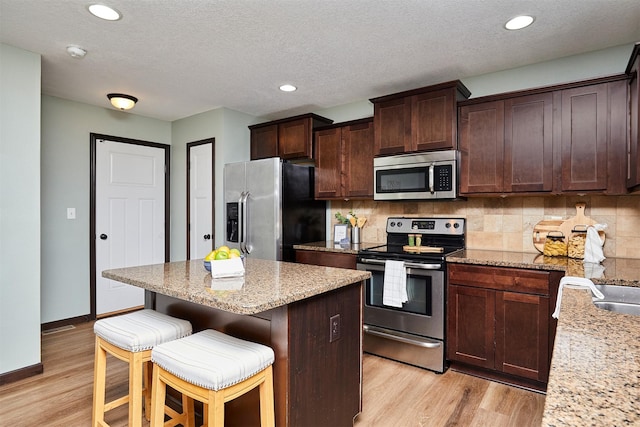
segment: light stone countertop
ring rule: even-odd
[[[568,426],[621,426],[640,425],[640,316],[625,315],[604,310],[594,307],[590,291],[564,288],[555,340],[542,425],[551,427]],[[486,265],[501,267],[567,271],[567,275],[582,276],[596,273],[596,277],[591,277],[593,283],[640,287],[640,259],[606,259],[601,265],[594,268],[585,267],[581,261],[558,258],[552,259],[534,253],[464,250],[446,257],[449,262]]]
[[[590,291],[564,288],[555,341],[542,423],[543,426],[623,426],[640,425],[640,316],[626,315],[599,309],[593,305]]]
[[[359,282],[370,277],[370,273],[364,271],[246,258],[245,263],[245,277],[237,279],[217,279],[212,283],[212,276],[204,267],[202,259],[144,266],[106,270],[101,273],[103,277],[146,289],[150,291],[191,302],[239,314],[255,314]]]

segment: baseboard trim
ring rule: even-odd
[[[66,326],[70,325],[74,325],[88,322],[91,320],[89,314],[75,317],[41,324],[41,332]]]
[[[22,368],[9,372],[0,375],[0,386],[17,381],[33,376],[43,374],[43,366],[42,362],[37,364],[33,365]]]

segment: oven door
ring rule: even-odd
[[[376,327],[398,331],[404,333],[443,340],[444,336],[445,296],[445,285],[444,270],[439,262],[433,264],[406,262],[407,286],[408,301],[404,303],[402,308],[391,307],[383,304],[384,273],[384,260],[361,259],[357,266],[359,270],[369,271],[372,277],[366,281],[364,307],[364,324]]]

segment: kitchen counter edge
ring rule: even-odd
[[[240,282],[234,286],[233,280],[223,279],[212,280],[211,274],[204,268],[202,259],[107,270],[102,272],[103,277],[145,289],[149,291],[238,314],[256,314],[360,282],[370,277],[370,273],[364,271],[258,259],[246,259],[245,264],[245,276],[234,279]]]

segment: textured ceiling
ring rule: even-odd
[[[124,18],[114,22],[101,21],[87,12],[88,0],[0,0],[0,42],[42,54],[42,93],[108,108],[107,92],[125,92],[141,99],[132,113],[171,121],[222,106],[264,118],[281,118],[423,86],[640,41],[640,0],[221,0],[101,0],[120,11]],[[524,13],[537,17],[532,27],[516,32],[504,31],[503,24],[509,18]],[[89,52],[83,60],[72,59],[65,51],[67,45],[79,45]],[[300,90],[284,94],[277,89],[284,83],[296,84]]]

